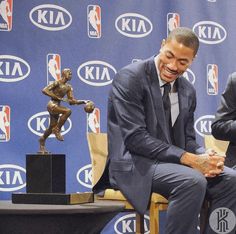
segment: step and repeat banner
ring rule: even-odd
[[[198,142],[203,144],[203,135],[211,133],[211,124],[219,102],[220,96],[224,89],[228,75],[236,70],[236,35],[235,24],[236,0],[147,0],[143,1],[139,0],[99,0],[0,0],[0,200],[10,200],[12,192],[25,192],[26,181],[25,160],[25,155],[35,153],[39,150],[39,138],[46,129],[49,122],[49,117],[46,106],[50,98],[42,94],[42,89],[51,82],[60,79],[62,68],[71,68],[73,79],[69,82],[73,87],[74,96],[78,99],[89,99],[95,102],[96,108],[93,113],[89,114],[84,113],[83,106],[70,106],[72,114],[66,122],[62,129],[64,142],[57,141],[54,135],[47,139],[46,148],[53,153],[66,154],[66,192],[78,192],[91,191],[91,165],[86,136],[86,132],[106,132],[107,98],[112,81],[116,72],[125,65],[147,58],[158,53],[162,41],[170,31],[179,26],[185,26],[191,28],[198,36],[200,40],[200,50],[193,64],[184,74],[185,78],[194,85],[197,91],[198,104],[195,119],[195,129]],[[106,226],[102,233],[135,233],[134,213],[121,213]],[[147,213],[145,220],[145,231],[149,234],[149,218]],[[164,232],[165,213],[161,217],[161,228]]]

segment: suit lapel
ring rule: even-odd
[[[166,125],[164,109],[163,107],[162,96],[160,89],[159,81],[155,65],[154,60],[154,56],[147,61],[146,70],[146,72],[148,80],[153,102],[157,119],[161,128],[166,139],[169,143],[171,142],[167,131],[167,125]]]
[[[188,97],[186,88],[184,86],[183,77],[179,77],[178,80],[178,91],[179,107],[179,111],[180,111],[179,115],[181,116],[181,110],[186,110],[188,107]]]
[[[179,110],[179,114],[177,118],[173,127],[174,129],[174,133],[175,145],[180,147],[183,148],[185,147],[185,139],[183,138],[184,134],[183,132],[184,126],[184,117],[188,108],[188,98],[187,91],[182,81],[184,78],[180,77],[179,79],[178,77],[178,92]]]

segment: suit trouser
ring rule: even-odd
[[[236,216],[236,170],[225,167],[223,172],[218,177],[207,179],[198,171],[183,165],[168,163],[159,163],[156,167],[153,178],[152,191],[159,193],[168,198],[169,202],[166,218],[165,234],[191,234],[200,233],[197,231],[198,217],[205,197],[208,200],[210,205],[209,210],[209,216],[215,209],[223,207],[230,209]],[[206,234],[217,233],[212,230],[207,221]],[[231,233],[235,233],[236,227],[234,229]]]

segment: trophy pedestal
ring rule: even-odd
[[[75,204],[90,203],[94,202],[94,197],[92,192],[86,192],[82,193],[74,193],[70,194],[54,193],[13,193],[12,196],[12,203],[19,204],[44,204],[65,205],[70,205]]]
[[[59,204],[63,205],[70,204],[78,204],[85,203],[94,202],[94,197],[92,192],[65,194],[65,154],[27,154],[26,157],[26,193],[12,193],[12,202],[19,204]]]

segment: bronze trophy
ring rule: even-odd
[[[79,105],[84,104],[84,111],[87,113],[92,113],[95,107],[93,102],[89,100],[78,100],[74,98],[72,85],[66,83],[72,79],[72,71],[68,68],[63,69],[61,79],[54,82],[45,87],[42,91],[43,93],[51,98],[47,105],[47,109],[50,116],[50,124],[43,134],[39,139],[39,151],[35,154],[26,154],[26,193],[18,193],[12,194],[12,203],[35,204],[76,204],[92,202],[95,200],[92,192],[88,192],[68,194],[65,193],[65,154],[53,154],[46,149],[45,144],[46,139],[52,134],[55,134],[56,139],[59,141],[65,140],[61,134],[61,128],[72,113],[69,108],[61,105],[61,102],[66,102],[72,105]]]

